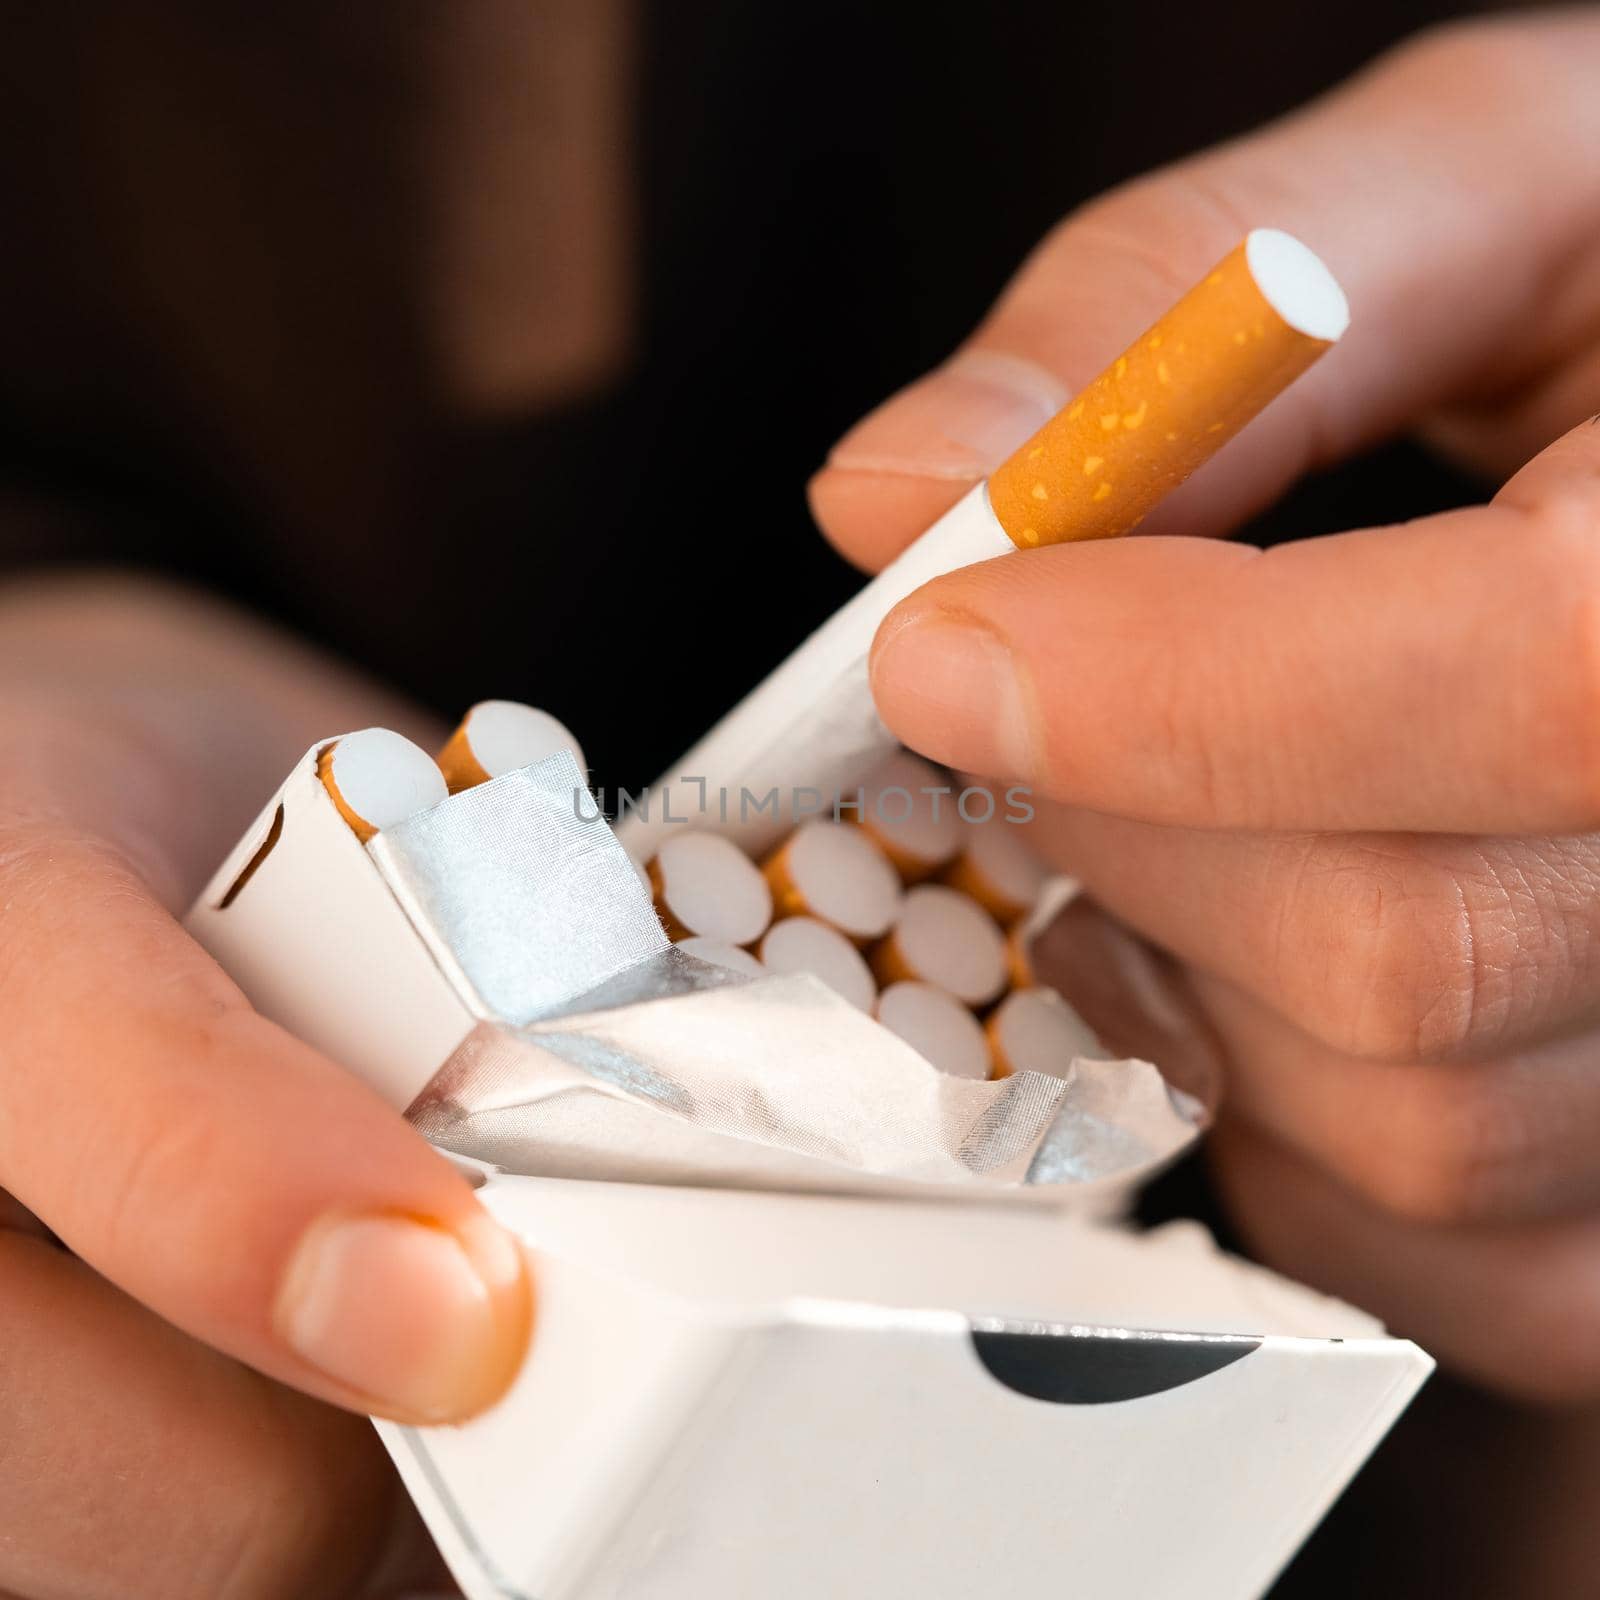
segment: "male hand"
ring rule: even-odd
[[[1350,293],[1353,330],[1336,350],[1128,539],[1014,554],[929,583],[885,621],[871,664],[878,707],[895,734],[930,757],[1047,795],[1034,835],[1107,909],[1176,957],[1226,1056],[1228,1087],[1214,1149],[1223,1195],[1265,1260],[1377,1312],[1465,1375],[1514,1396],[1572,1404],[1600,1399],[1600,781],[1600,425],[1600,230],[1600,17],[1589,11],[1454,27],[1414,41],[1332,96],[1266,131],[1130,185],[1069,218],[1038,248],[962,352],[856,426],[812,485],[815,510],[833,541],[864,567],[879,567],[1018,444],[1254,225],[1285,227],[1322,255]],[[1507,483],[1487,506],[1258,552],[1216,540],[1307,471],[1410,428]]]

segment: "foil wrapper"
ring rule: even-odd
[[[462,794],[378,835],[367,848],[423,940],[479,1022],[410,1108],[409,1118],[437,1147],[511,1172],[539,1175],[764,1188],[1081,1200],[1097,1205],[1172,1160],[1199,1132],[1201,1109],[1145,1061],[1078,1058],[1061,1077],[1027,1072],[985,1083],[941,1074],[903,1042],[812,978],[792,975],[748,978],[696,960],[670,946],[639,875],[589,796],[575,762],[565,753]]]

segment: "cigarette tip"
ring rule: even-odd
[[[1297,237],[1276,228],[1256,228],[1247,235],[1245,246],[1247,263],[1258,288],[1286,324],[1309,337],[1331,343],[1337,341],[1347,329],[1350,318],[1347,297],[1333,274],[1318,256]]]

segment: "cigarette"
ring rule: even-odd
[[[1160,499],[1205,462],[1340,338],[1349,318],[1344,295],[1326,267],[1300,242],[1276,230],[1258,228],[984,483],[977,486],[807,640],[656,784],[654,812],[634,812],[624,821],[624,841],[637,856],[649,855],[668,816],[691,817],[714,796],[776,796],[778,805],[746,807],[727,824],[730,834],[755,856],[769,848],[791,821],[790,797],[802,790],[841,795],[851,792],[896,746],[876,716],[868,676],[868,655],[877,627],[893,607],[933,577],[999,555],[1069,540],[1112,537],[1134,528]]]
[[[370,728],[341,737],[318,753],[317,773],[339,813],[363,843],[414,814],[448,798],[445,779],[438,765],[423,749],[399,734],[383,728]]]
[[[551,714],[525,704],[502,700],[480,701],[469,710],[441,752],[438,761],[452,794],[536,763],[564,749],[572,753],[580,770],[587,770],[582,749],[568,729]]]
[[[995,1078],[1005,1077],[1021,1071],[1032,1071],[1054,1076],[1065,1076],[1075,1058],[1083,1056],[1103,1058],[1105,1053],[1091,1029],[1057,991],[1047,988],[1035,988],[1010,994],[989,1017],[986,1027]]]
[[[758,952],[763,969],[776,973],[809,972],[863,1012],[871,1012],[878,991],[871,972],[857,948],[834,928],[812,917],[796,916],[778,922],[766,933]]]
[[[734,946],[751,945],[767,928],[772,919],[773,895],[761,871],[733,842],[714,834],[695,830],[678,830],[664,842],[647,870],[655,904],[670,937],[678,940],[698,936]]]
[[[876,1010],[877,1021],[903,1040],[940,1071],[962,1078],[985,1079],[990,1075],[990,1052],[984,1031],[970,1011],[946,992],[926,983],[903,981],[892,984],[879,995]]]
[[[883,986],[903,981],[919,981],[939,987],[971,1007],[987,1004],[1004,990],[1007,978],[1004,939],[993,919],[970,897],[944,885],[922,885],[908,891],[901,913],[889,934],[873,952],[871,967]]]
[[[957,806],[957,785],[929,763],[903,750],[879,767],[864,784],[857,821],[884,851],[905,883],[912,884],[926,878],[951,859],[960,847],[963,825]]]
[[[1001,923],[1008,925],[1025,914],[1033,906],[1050,871],[1023,840],[1023,827],[993,819],[965,826],[962,853],[940,874],[940,881],[971,896]]]
[[[891,926],[900,908],[902,889],[898,874],[880,847],[857,827],[817,817],[803,823],[764,865],[777,917],[810,916],[830,925],[853,940],[863,943],[881,937]]]
[[[760,977],[765,970],[757,959],[747,951],[715,939],[700,937],[689,937],[677,941],[677,948],[702,961],[751,977]]]

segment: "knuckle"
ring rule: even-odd
[[[1130,275],[1149,279],[1152,299],[1169,300],[1191,288],[1196,274],[1208,268],[1256,224],[1245,196],[1234,197],[1225,180],[1198,161],[1167,168],[1132,180],[1087,203],[1055,228],[1049,243],[1056,254],[1071,261],[1075,273],[1081,273],[1083,255],[1104,255],[1117,270],[1107,281],[1124,283]]]
[[[183,1195],[229,1192],[212,1180],[220,1151],[212,1106],[176,1094],[158,1107],[150,1105],[141,1088],[134,1088],[128,1099],[147,1103],[123,1106],[123,1116],[107,1119],[107,1131],[98,1142],[101,1177],[95,1186],[95,1217],[88,1224],[98,1258],[108,1261],[136,1260],[153,1218],[171,1218]],[[192,1225],[206,1225],[203,1207],[190,1218]],[[131,1139],[126,1131],[131,1124],[141,1131]]]
[[[1473,1070],[1458,1071],[1411,1066],[1392,1068],[1394,1081],[1386,1090],[1383,1117],[1374,1121],[1374,1137],[1357,1156],[1352,1179],[1370,1200],[1400,1219],[1427,1224],[1459,1224],[1485,1221],[1500,1214],[1515,1183],[1524,1148],[1517,1124],[1502,1098]]]
[[[1302,1022],[1334,1048],[1362,1060],[1410,1062],[1451,1054],[1471,1035],[1478,1008],[1479,971],[1473,905],[1457,873],[1406,843],[1347,839],[1316,842],[1295,884],[1285,916],[1295,928],[1295,937],[1280,944],[1280,960],[1294,963],[1294,987],[1304,996]]]

